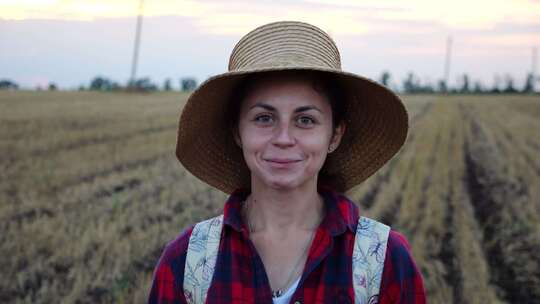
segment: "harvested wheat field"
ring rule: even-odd
[[[145,301],[155,264],[165,244],[189,225],[220,212],[225,195],[208,187],[187,173],[175,159],[174,152],[177,118],[187,95],[176,93],[140,94],[77,92],[0,92],[0,270],[0,303],[81,303],[112,302],[141,303]],[[375,175],[349,193],[366,215],[387,223],[407,236],[424,277],[430,303],[540,303],[540,96],[423,96],[403,96],[410,115],[411,132],[402,151]]]

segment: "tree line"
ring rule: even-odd
[[[103,76],[97,76],[91,80],[88,87],[80,86],[79,90],[108,91],[117,91],[122,90],[147,92],[160,91],[172,91],[173,89],[172,79],[166,78],[161,87],[155,83],[148,77],[128,81],[125,87],[116,82]],[[180,91],[193,91],[198,86],[196,79],[191,77],[180,78],[179,85]]]
[[[461,94],[488,94],[511,93],[535,93],[535,83],[540,82],[540,77],[536,77],[531,73],[527,73],[525,83],[521,86],[516,85],[514,78],[510,75],[506,74],[503,78],[496,76],[491,86],[485,86],[481,81],[477,80],[473,81],[468,74],[463,74],[459,76],[456,85],[452,87],[447,84],[445,80],[440,80],[435,84],[428,82],[422,82],[413,72],[409,72],[403,82],[401,91],[405,93],[417,94],[422,93],[438,93]],[[391,76],[388,71],[383,72],[378,81],[385,86],[391,86]]]
[[[514,78],[509,75],[502,77],[496,76],[492,86],[487,86],[478,80],[472,80],[468,74],[463,74],[459,77],[455,86],[449,86],[444,80],[440,80],[435,83],[427,81],[422,82],[420,78],[410,71],[402,82],[401,89],[396,86],[389,71],[383,71],[377,81],[381,84],[391,88],[396,91],[410,94],[435,93],[458,94],[488,94],[511,93],[536,93],[535,88],[540,88],[536,84],[540,83],[540,77],[536,77],[531,73],[527,74],[525,83],[520,86],[516,85]],[[96,76],[86,85],[79,86],[78,90],[105,91],[132,91],[143,92],[166,91],[173,91],[173,84],[171,78],[166,78],[161,86],[157,84],[147,77],[129,81],[124,85],[104,76]],[[180,91],[191,91],[197,88],[198,84],[196,79],[192,77],[184,77],[179,80],[178,87]],[[9,90],[17,90],[20,88],[17,83],[8,79],[0,79],[0,89]],[[57,90],[58,86],[52,82],[45,88],[36,88],[39,90]]]
[[[165,79],[162,86],[160,86],[154,82],[148,77],[146,77],[127,82],[127,84],[123,85],[111,79],[104,76],[96,76],[90,81],[88,85],[80,85],[77,90],[82,91],[88,90],[93,91],[135,91],[142,92],[165,91],[173,91],[173,87],[172,80],[169,78]],[[179,85],[180,91],[192,91],[197,88],[198,84],[196,78],[191,77],[180,78]],[[9,79],[0,79],[0,90],[17,90],[21,88],[16,82]],[[36,90],[48,90],[53,91],[58,89],[58,87],[55,83],[51,82],[45,87],[36,86]]]

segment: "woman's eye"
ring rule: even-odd
[[[315,122],[313,118],[305,116],[302,116],[297,119],[297,123],[301,125],[302,126],[310,126],[314,124]]]
[[[272,122],[273,120],[272,116],[270,115],[265,114],[263,115],[259,115],[255,117],[254,121],[260,123],[264,124],[268,124]]]

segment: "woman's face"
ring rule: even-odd
[[[251,172],[252,186],[270,187],[276,189],[294,189],[313,182],[316,187],[318,173],[324,164],[330,145],[334,150],[338,145],[345,127],[340,126],[333,130],[331,105],[326,98],[313,89],[309,80],[297,76],[264,78],[254,84],[247,93],[241,105],[238,126],[238,133],[234,135],[237,142],[242,148],[245,161]]]

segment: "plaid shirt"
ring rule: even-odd
[[[292,298],[290,303],[354,303],[354,291],[352,285],[352,254],[356,228],[359,217],[357,206],[344,196],[329,190],[320,190],[325,202],[326,214],[315,235],[299,285]],[[241,205],[247,194],[243,192],[237,191],[231,195],[224,207],[224,225],[213,280],[207,296],[207,303],[255,303],[272,304],[271,288],[262,262],[249,238],[248,231],[241,218]],[[392,230],[389,236],[379,297],[379,303],[426,303],[422,278],[411,255],[409,246],[404,236]],[[183,291],[183,274],[189,240],[193,228],[192,226],[167,245],[156,267],[148,303],[187,303]]]

